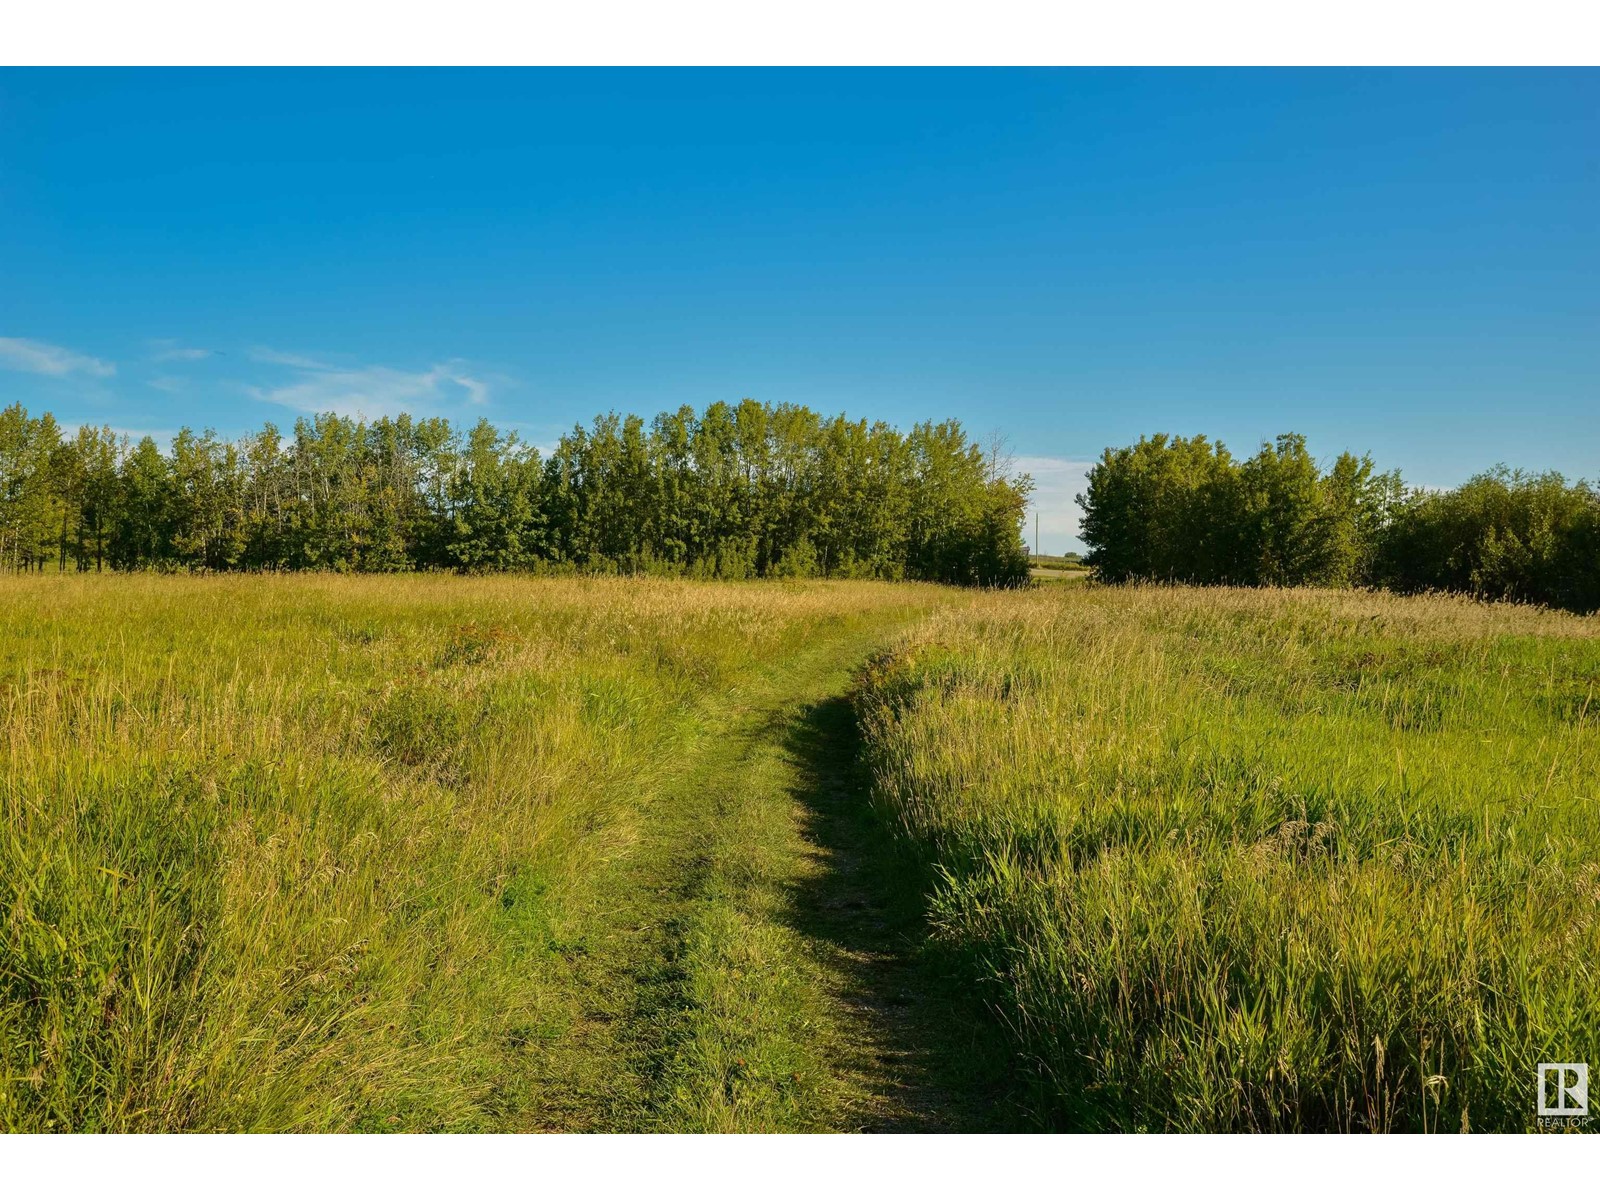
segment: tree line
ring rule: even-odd
[[[1002,459],[978,446],[955,421],[921,423],[905,434],[885,424],[748,401],[662,413],[651,421],[609,413],[571,431],[547,454],[484,421],[464,431],[439,418],[386,417],[369,422],[328,414],[298,420],[287,435],[271,424],[235,442],[184,428],[164,452],[150,436],[136,440],[85,424],[68,435],[49,413],[32,418],[20,404],[0,411],[0,566],[14,570],[322,570],[345,571],[566,569],[731,578],[758,576],[906,578],[1003,587],[1027,580],[1028,561],[1020,530],[1031,484],[1026,476],[1007,478]]]
[[[1077,499],[1084,511],[1082,533],[1096,577],[1113,582],[1141,580],[1205,584],[1375,586],[1405,592],[1444,590],[1586,611],[1600,610],[1600,494],[1587,482],[1568,483],[1559,473],[1527,474],[1499,467],[1449,491],[1408,489],[1396,471],[1378,472],[1369,458],[1343,453],[1325,470],[1310,456],[1303,436],[1285,433],[1247,459],[1236,459],[1221,442],[1161,435],[1143,438],[1134,446],[1107,449],[1089,473],[1087,491]]]

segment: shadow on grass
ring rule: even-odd
[[[797,769],[801,825],[822,869],[809,873],[793,892],[786,920],[814,944],[840,981],[855,1035],[845,1064],[867,1081],[874,1098],[858,1116],[857,1127],[867,1132],[1032,1132],[1040,1127],[1022,1101],[1028,1090],[1004,1034],[976,994],[970,959],[929,940],[923,905],[932,877],[872,809],[855,716],[847,699],[836,696],[809,708],[790,727],[785,747]]]

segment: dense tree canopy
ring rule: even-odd
[[[1312,459],[1301,435],[1285,434],[1247,460],[1236,460],[1221,443],[1156,435],[1131,447],[1108,449],[1089,473],[1082,535],[1092,552],[1086,561],[1107,581],[1154,580],[1237,585],[1349,584],[1363,580],[1369,569],[1373,538],[1400,489],[1398,476],[1376,473],[1370,460],[1343,453],[1326,473]]]
[[[1027,477],[1006,478],[955,421],[917,425],[906,435],[886,425],[747,401],[660,414],[648,425],[638,416],[605,415],[564,435],[548,456],[484,421],[464,433],[440,419],[384,418],[368,423],[330,414],[299,420],[287,436],[271,425],[235,443],[184,429],[164,452],[148,436],[136,442],[87,425],[68,438],[49,414],[32,419],[20,405],[0,411],[0,564],[10,568],[315,569],[340,571],[570,569],[728,577],[803,576],[910,578],[1005,586],[1026,580],[1028,563],[1019,531],[1030,485]]]
[[[1493,598],[1538,602],[1582,612],[1600,610],[1600,493],[1584,482],[1570,485],[1557,473],[1530,475],[1499,469],[1477,476],[1452,492],[1416,492],[1394,509],[1379,545],[1373,578],[1399,591],[1458,590]]]
[[[1378,473],[1369,459],[1342,453],[1326,471],[1310,456],[1303,436],[1285,433],[1248,460],[1236,460],[1221,443],[1156,434],[1130,447],[1108,449],[1089,473],[1081,535],[1091,550],[1085,561],[1107,582],[1138,580],[1245,585],[1376,585],[1404,591],[1449,590],[1591,611],[1600,607],[1600,496],[1587,484],[1568,485],[1558,474],[1527,476],[1498,469],[1449,492],[1406,490],[1397,472]]]

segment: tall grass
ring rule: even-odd
[[[1533,1126],[1536,1063],[1600,1060],[1600,619],[1444,598],[1399,598],[1355,592],[1055,588],[1025,597],[987,598],[935,616],[874,665],[859,698],[878,799],[942,878],[932,902],[941,936],[970,951],[1018,1040],[1038,1066],[1053,1120],[1064,1127],[1123,1130],[1506,1130]]]
[[[605,837],[607,812],[670,771],[699,709],[758,666],[877,610],[912,605],[925,589],[870,584],[718,585],[632,581],[345,577],[193,578],[0,578],[0,1128],[15,1130],[494,1129],[515,1086],[516,1046],[529,1035],[531,983],[551,880],[592,860],[578,850]]]

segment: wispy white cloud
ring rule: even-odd
[[[1017,456],[1012,470],[1033,476],[1035,487],[1030,505],[1025,536],[1031,546],[1035,540],[1035,515],[1039,539],[1045,554],[1083,549],[1079,540],[1081,512],[1074,497],[1087,489],[1087,471],[1093,466],[1093,462],[1045,456]]]
[[[99,377],[108,377],[115,374],[115,364],[47,343],[22,338],[0,337],[0,364],[16,370],[57,377],[75,374],[83,374]]]
[[[156,339],[151,342],[151,361],[159,363],[199,361],[211,357],[215,351],[207,349],[183,346],[173,339]]]
[[[151,388],[171,394],[177,394],[188,389],[188,382],[178,377],[167,375],[150,378],[147,382]]]
[[[291,367],[317,371],[331,370],[336,369],[328,364],[305,356],[276,350],[269,347],[254,347],[247,353],[251,361],[258,363]]]
[[[248,388],[249,393],[258,399],[308,413],[331,412],[350,417],[393,416],[405,411],[414,415],[436,415],[467,406],[483,405],[489,398],[489,383],[469,373],[458,361],[436,364],[424,371],[408,371],[387,366],[342,367],[291,354],[263,350],[250,353],[253,361],[292,368],[295,378],[277,386]]]

